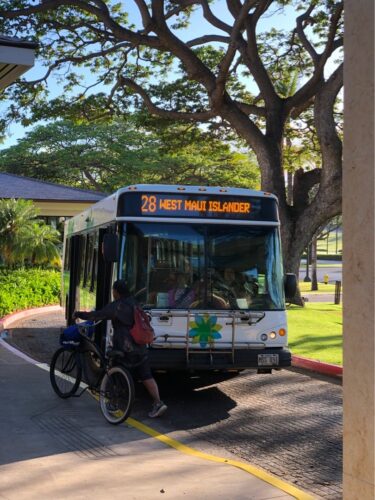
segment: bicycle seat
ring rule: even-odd
[[[117,350],[112,350],[108,352],[108,358],[114,358],[116,357],[123,358],[125,357],[125,353],[123,351]]]

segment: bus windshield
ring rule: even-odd
[[[120,268],[120,276],[126,280],[133,295],[145,308],[168,309],[212,309],[277,310],[284,309],[283,275],[278,228],[272,227],[236,225],[159,223],[124,223]]]

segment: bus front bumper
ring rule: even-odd
[[[155,348],[150,347],[148,351],[151,367],[156,370],[163,370],[180,371],[205,370],[209,371],[216,370],[231,370],[256,369],[266,372],[273,369],[277,369],[291,366],[291,354],[288,348],[241,349],[234,349],[234,351],[206,350],[191,350],[187,352],[185,349]]]

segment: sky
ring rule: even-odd
[[[199,10],[194,13],[189,27],[181,37],[183,39],[188,40],[204,34],[211,34],[215,33],[215,29],[204,20]],[[277,15],[271,15],[274,10],[265,18],[259,26],[261,30],[269,28],[277,23],[278,28],[283,28],[290,29],[295,18],[294,11],[292,16],[288,10],[281,11],[278,9]],[[0,149],[4,149],[16,144],[19,139],[25,136],[28,131],[32,130],[33,126],[25,127],[18,123],[14,123],[9,127],[7,136],[3,144],[0,144]],[[221,19],[229,24],[233,20],[230,14],[227,10],[224,0],[218,0],[212,4],[212,11]],[[23,76],[29,80],[39,78],[45,73],[45,69],[40,61],[36,60],[35,66]],[[51,98],[61,93],[61,84],[58,84],[54,78],[50,78],[48,84],[48,88]],[[129,12],[130,20],[139,25],[138,14],[137,8],[133,7]],[[38,122],[39,125],[47,122]],[[223,33],[216,30],[219,33]]]

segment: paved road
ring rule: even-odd
[[[238,376],[220,380],[207,377],[193,377],[188,380],[184,377],[161,375],[158,379],[163,397],[169,404],[169,410],[165,417],[154,424],[160,432],[172,434],[177,432],[188,441],[210,443],[234,454],[240,459],[244,459],[290,483],[309,491],[319,498],[338,499],[342,498],[342,391],[340,383],[290,370],[284,370],[270,375],[257,375],[252,371],[245,371]],[[58,326],[64,322],[61,314],[55,313],[18,322],[8,341],[40,361],[48,362],[58,343]],[[149,404],[142,387],[138,386],[136,404],[132,415],[142,421]]]
[[[330,284],[335,284],[336,281],[342,281],[342,262],[338,261],[319,261],[320,266],[317,270],[317,275],[319,292],[323,293],[315,293],[303,292],[302,295],[307,298],[309,302],[325,302],[334,303],[334,292],[330,293],[325,293],[325,286],[323,282],[325,273],[328,275]],[[303,282],[306,275],[306,266],[304,262],[300,266],[299,280]],[[310,273],[310,279],[311,277],[311,271]]]
[[[37,499],[68,500],[124,500],[154,500],[158,498],[174,500],[198,499],[203,500],[227,500],[233,498],[237,500],[291,500],[302,495],[307,500],[307,495],[287,483],[279,484],[275,478],[241,461],[241,467],[234,467],[231,461],[239,461],[236,457],[218,447],[204,443],[204,453],[209,446],[211,456],[201,456],[195,449],[176,450],[168,436],[154,436],[147,427],[152,421],[146,419],[146,426],[132,419],[117,427],[110,426],[100,413],[97,402],[86,392],[80,398],[62,399],[53,394],[45,364],[37,366],[14,352],[1,340],[0,347],[0,391],[2,404],[0,415],[0,496],[3,500],[31,500]],[[164,442],[169,439],[169,446]]]
[[[318,283],[322,283],[325,274],[329,275],[329,283],[335,283],[335,281],[342,281],[342,261],[325,261],[321,260],[318,262],[317,275]],[[303,260],[300,267],[299,277],[300,281],[303,281],[306,275],[306,265]],[[311,277],[311,265],[310,267],[310,279]]]

